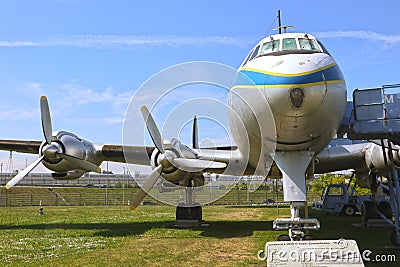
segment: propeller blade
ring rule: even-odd
[[[179,168],[180,169],[185,171],[194,172],[200,171],[206,169],[222,169],[227,167],[226,163],[217,162],[213,161],[197,159],[178,158],[173,160],[172,164]]]
[[[198,133],[197,118],[198,117],[194,116],[193,124],[192,137],[192,148],[195,149],[199,149]]]
[[[80,169],[94,172],[101,173],[101,168],[98,166],[88,161],[77,158],[66,154],[58,154],[60,157],[68,161],[72,164],[76,166]]]
[[[142,106],[141,109],[142,116],[144,120],[149,133],[152,140],[157,149],[162,153],[164,153],[164,151],[162,139],[161,135],[150,112],[149,111],[146,106]]]
[[[46,96],[41,96],[40,101],[41,117],[43,133],[47,144],[51,144],[52,136],[52,126],[50,112],[48,102]]]
[[[43,160],[44,156],[41,156],[26,168],[22,171],[20,172],[6,184],[6,189],[10,189],[12,187],[20,181],[28,174]]]
[[[143,185],[141,187],[132,202],[130,206],[130,210],[135,210],[140,204],[147,195],[147,192],[149,192],[157,181],[162,171],[162,165],[159,165],[159,166],[155,168]]]

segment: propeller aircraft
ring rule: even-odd
[[[7,183],[6,189],[13,187],[40,163],[52,171],[53,179],[77,179],[87,172],[100,172],[100,164],[104,161],[124,162],[151,166],[153,170],[131,203],[131,210],[136,209],[160,177],[171,183],[187,187],[186,204],[177,206],[177,220],[194,220],[201,222],[201,207],[195,205],[191,189],[204,183],[202,173],[226,173],[230,175],[261,175],[268,177],[271,161],[280,171],[283,178],[284,201],[291,203],[291,218],[277,219],[274,223],[275,229],[288,229],[290,240],[298,240],[304,238],[304,229],[319,229],[319,223],[317,219],[300,218],[299,209],[306,205],[306,178],[318,173],[349,169],[354,169],[358,184],[371,188],[371,173],[379,173],[386,167],[381,163],[382,147],[374,143],[349,144],[333,147],[327,147],[341,126],[347,103],[347,92],[346,83],[340,68],[332,56],[318,39],[307,33],[279,33],[261,39],[249,53],[237,71],[237,77],[228,93],[229,115],[231,131],[236,146],[211,149],[201,149],[198,142],[197,118],[193,122],[192,149],[183,144],[177,139],[163,139],[151,114],[146,106],[142,106],[140,111],[154,146],[131,146],[94,144],[66,131],[52,132],[52,123],[47,98],[43,95],[40,100],[41,116],[44,140],[36,141],[0,140],[0,150],[39,154],[39,158]],[[398,152],[393,156],[393,164],[400,164],[400,158]],[[129,161],[125,156],[129,153]]]

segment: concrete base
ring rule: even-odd
[[[182,228],[189,228],[203,226],[207,226],[210,224],[205,224],[203,220],[202,219],[202,207],[200,206],[189,207],[183,206],[177,206],[176,209],[176,223],[173,227]]]

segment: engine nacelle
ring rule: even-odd
[[[61,153],[83,160],[91,162],[97,165],[100,165],[101,161],[95,154],[96,150],[93,143],[80,138],[72,133],[61,131],[55,134],[55,138],[51,145]],[[57,178],[58,174],[56,175],[55,179],[74,179],[78,178],[83,175],[86,171],[81,170],[76,166],[70,162],[60,157],[56,153],[54,158],[44,157],[42,162],[44,166],[50,170],[54,171],[55,173],[60,173],[60,176],[65,176],[69,178]],[[42,156],[43,154],[43,148],[47,145],[45,140],[41,145],[39,151],[39,155]],[[79,177],[77,173],[81,173]]]
[[[389,169],[393,167],[393,164],[398,167],[400,164],[400,159],[399,154],[397,150],[393,150],[392,156],[393,160],[391,161],[389,157],[389,150],[385,149],[386,156],[387,162],[388,164],[386,166],[383,154],[383,149],[381,146],[374,144],[370,144],[365,153],[365,159],[367,167],[372,171],[379,175],[385,175]]]
[[[64,173],[52,173],[52,178],[58,180],[72,180],[80,178],[86,171],[80,170],[74,170]]]

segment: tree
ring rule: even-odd
[[[319,176],[315,176],[315,178],[311,180],[308,181],[308,186],[311,190],[313,192],[321,196],[326,186],[332,184],[348,184],[348,182],[352,175],[346,174],[345,175],[328,173]],[[358,186],[356,186],[355,194],[358,195],[370,195],[370,189],[366,188],[361,188]],[[356,180],[354,177],[350,186],[350,187],[354,186],[356,184]]]

